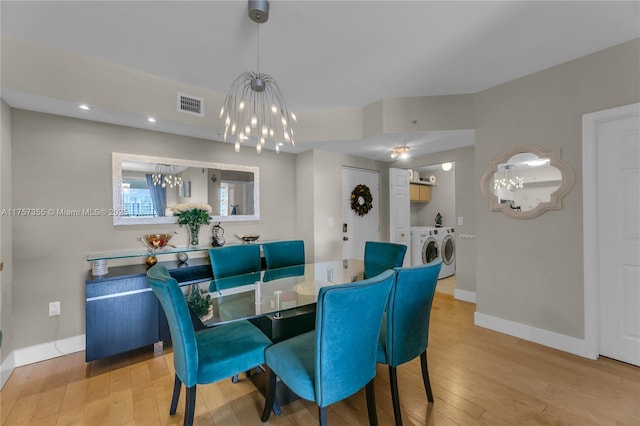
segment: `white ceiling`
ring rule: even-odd
[[[383,98],[474,93],[640,36],[640,1],[497,1],[300,1],[272,1],[269,22],[260,26],[260,68],[277,79],[287,96],[289,105],[296,111],[362,107]],[[248,19],[246,1],[43,1],[2,1],[0,5],[1,33],[137,70],[223,93],[239,72],[256,68],[256,24]],[[387,161],[389,149],[401,139],[409,141],[414,155],[419,151],[425,153],[473,144],[473,131],[386,135],[358,142],[322,143],[323,148]],[[37,99],[6,91],[5,101],[28,109]],[[68,115],[56,100],[48,100],[47,112]]]

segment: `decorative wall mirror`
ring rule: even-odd
[[[565,162],[561,160],[559,151],[548,151],[536,146],[523,146],[515,148],[492,160],[489,168],[482,177],[481,186],[482,193],[490,201],[490,211],[501,211],[507,216],[518,219],[527,219],[536,217],[548,210],[561,210],[561,200],[572,188],[574,181],[574,172]]]
[[[259,167],[254,167],[147,156],[122,153],[112,153],[113,205],[115,211],[123,214],[113,216],[114,225],[151,224],[167,224],[176,223],[176,217],[172,216],[171,205],[184,203],[205,203],[212,207],[212,222],[249,221],[259,220]]]

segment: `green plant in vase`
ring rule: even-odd
[[[177,218],[177,223],[181,226],[187,226],[189,234],[189,246],[197,246],[199,243],[199,238],[198,236],[201,226],[210,224],[211,217],[210,216],[212,209],[210,205],[201,203],[184,203],[172,206],[171,209]]]

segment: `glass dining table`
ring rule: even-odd
[[[315,305],[320,288],[328,286],[358,281],[363,279],[364,264],[362,260],[348,259],[344,260],[319,262],[262,271],[207,281],[187,286],[183,288],[196,328],[210,327],[241,320],[251,320],[258,326],[275,342],[291,336],[289,331],[285,335],[273,334],[273,321],[285,323],[287,319],[292,319],[296,322],[303,322],[304,318],[315,312]]]
[[[182,287],[191,312],[193,322],[196,330],[242,320],[249,320],[275,343],[315,329],[315,307],[319,290],[323,287],[363,280],[364,260],[348,259],[343,260],[319,262],[268,270],[207,281]],[[277,400],[281,406],[299,398],[278,380],[276,387]],[[250,372],[249,377],[260,391],[266,394],[267,378],[263,368],[258,367]]]

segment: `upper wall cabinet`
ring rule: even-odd
[[[259,220],[259,168],[254,167],[147,156],[122,153],[112,153],[113,204],[114,211],[122,214],[113,216],[115,225],[176,223],[176,217],[172,216],[171,206],[184,203],[200,203],[209,204],[212,208],[212,221],[252,221]]]
[[[426,185],[417,183],[410,183],[410,202],[429,202],[431,199],[431,186]]]
[[[574,174],[572,170],[560,157],[560,151],[548,151],[536,146],[524,146],[515,148],[492,160],[488,169],[483,176],[481,184],[482,193],[490,201],[490,211],[501,211],[507,216],[518,219],[527,219],[536,217],[548,210],[558,210],[562,209],[561,200],[572,188],[574,181]]]

